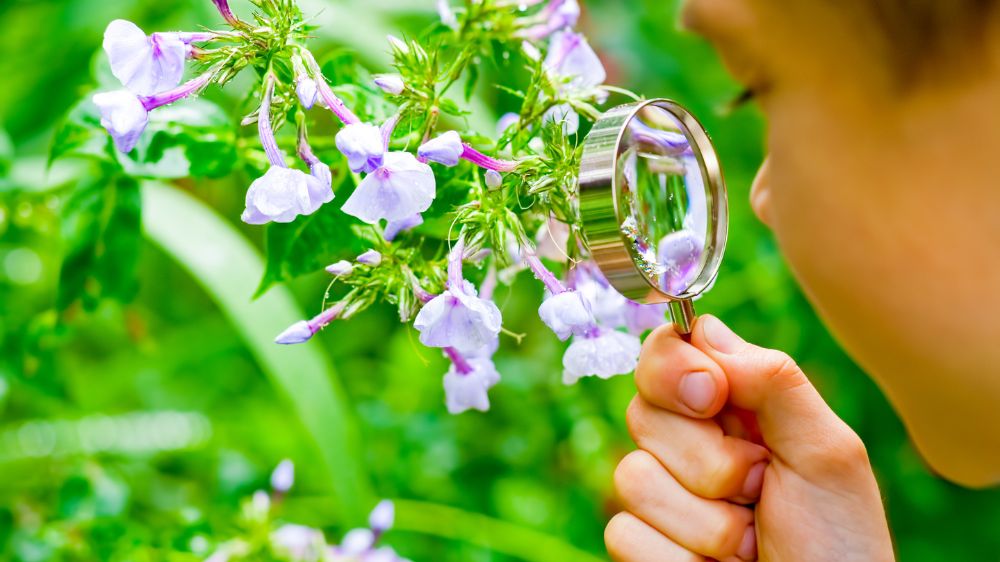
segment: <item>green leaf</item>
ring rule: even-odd
[[[80,101],[69,111],[62,124],[57,129],[53,139],[49,154],[49,164],[64,157],[78,157],[110,162],[109,149],[110,137],[101,125],[99,112],[89,95]]]
[[[2,129],[0,129],[0,177],[5,177],[10,171],[14,158],[14,149],[13,144],[8,134]]]
[[[62,211],[62,232],[66,248],[60,272],[57,307],[62,312],[80,300],[86,310],[93,310],[102,298],[110,298],[123,302],[131,301],[137,291],[136,268],[141,249],[141,202],[137,181],[123,175],[101,176],[82,180],[69,198]]]

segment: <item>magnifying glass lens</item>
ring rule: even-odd
[[[656,105],[647,105],[633,115],[626,125],[618,148],[617,169],[615,173],[617,208],[621,222],[621,234],[637,268],[650,285],[671,296],[680,296],[688,292],[699,278],[706,265],[708,256],[706,242],[713,239],[709,224],[708,198],[701,155],[687,128],[669,111]]]

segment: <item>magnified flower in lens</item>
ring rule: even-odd
[[[641,342],[637,336],[609,329],[600,329],[596,333],[574,337],[573,341],[565,353],[563,360],[564,372],[562,381],[566,384],[573,384],[582,377],[593,376],[606,379],[616,375],[627,374],[635,370],[641,348]]]
[[[434,174],[429,166],[418,161],[412,154],[404,152],[385,153],[383,165],[372,173],[365,177],[342,207],[342,211],[370,224],[375,224],[384,219],[390,222],[408,219],[427,210],[435,198],[436,188]]]
[[[553,78],[567,88],[578,90],[586,90],[594,88],[603,84],[607,77],[604,66],[585,38],[581,35],[569,30],[563,30],[555,33],[551,37],[549,49],[544,65]]]
[[[659,241],[657,254],[659,263],[664,269],[661,276],[664,290],[670,294],[677,295],[686,291],[700,272],[701,259],[704,246],[704,238],[687,229],[672,233]]]
[[[147,96],[168,90],[178,85],[182,78],[189,47],[177,34],[165,33],[154,33],[148,36],[135,24],[126,20],[116,19],[109,23],[104,34],[103,47],[109,58],[112,73],[129,90],[140,95]]]

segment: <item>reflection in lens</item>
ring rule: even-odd
[[[640,111],[629,123],[620,147],[616,174],[618,189],[618,209],[622,219],[621,228],[634,260],[651,284],[669,295],[680,295],[686,292],[700,275],[706,260],[705,243],[710,237],[708,221],[708,201],[703,173],[698,157],[676,118],[663,108],[651,105]]]

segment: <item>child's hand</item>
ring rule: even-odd
[[[627,511],[614,516],[605,531],[610,555],[618,562],[664,562],[757,559],[782,562],[877,562],[893,560],[892,546],[877,485],[864,446],[855,433],[832,412],[796,364],[786,354],[749,345],[714,317],[704,316],[696,323],[691,343],[686,343],[668,326],[655,331],[645,343],[636,374],[638,394],[628,409],[628,426],[639,449],[624,458],[615,473],[616,487]]]

